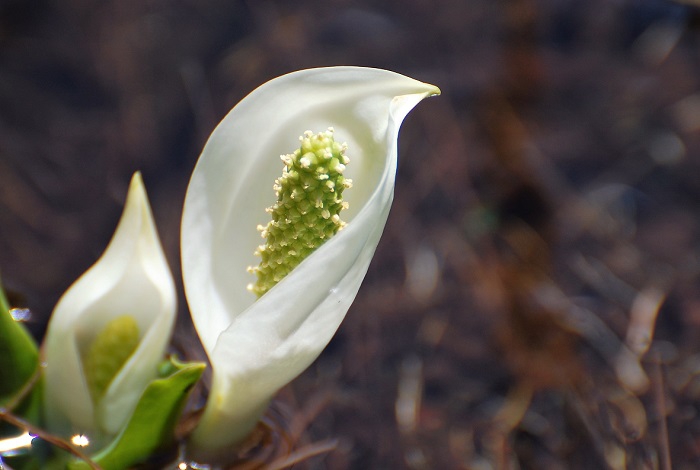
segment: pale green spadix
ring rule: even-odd
[[[349,205],[343,201],[343,189],[351,187],[352,182],[342,175],[349,160],[346,154],[347,144],[340,144],[334,140],[332,127],[325,132],[317,134],[307,131],[300,137],[301,147],[291,154],[280,156],[285,166],[282,176],[275,181],[274,188],[277,194],[277,202],[266,210],[272,215],[272,219],[265,227],[257,226],[266,243],[258,247],[255,254],[261,257],[260,266],[247,269],[257,275],[257,282],[249,285],[249,289],[260,297],[275,285],[316,249],[346,224],[340,218],[340,211]]]
[[[128,315],[122,315],[110,321],[91,343],[88,349],[83,354],[83,366],[87,383],[93,401],[99,401],[108,387],[119,371],[137,347],[139,342],[139,329],[135,317]]]

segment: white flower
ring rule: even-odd
[[[193,321],[213,367],[212,388],[203,418],[191,438],[190,448],[195,455],[220,456],[248,435],[276,392],[311,364],[335,333],[360,287],[384,227],[393,197],[399,126],[408,112],[423,98],[440,93],[438,88],[386,70],[355,67],[333,67],[298,71],[267,82],[242,100],[220,123],[205,146],[189,184],[182,221],[182,261],[185,289]],[[332,126],[337,142],[347,142],[350,161],[344,174],[353,180],[353,187],[344,194],[349,207],[342,215],[347,225],[258,300],[245,287],[253,280],[245,268],[259,263],[253,254],[260,241],[259,224],[267,221],[265,209],[276,201],[272,186],[283,170],[279,157],[295,149],[304,130],[323,131]]]
[[[71,286],[58,302],[49,323],[45,345],[45,404],[47,424],[51,431],[63,434],[85,434],[94,444],[116,434],[127,421],[147,384],[157,376],[157,367],[169,342],[176,311],[176,293],[173,280],[160,244],[140,173],[136,173],[131,182],[124,211],[111,241],[101,258]]]

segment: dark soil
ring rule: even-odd
[[[335,339],[312,367],[281,393],[276,408],[303,434],[296,447],[337,438],[336,448],[297,467],[315,469],[700,469],[700,9],[694,5],[661,0],[328,0],[273,1],[267,0],[0,0],[0,268],[17,305],[29,305],[34,315],[29,325],[39,339],[58,296],[101,255],[117,222],[131,173],[142,170],[171,267],[178,273],[179,218],[189,175],[205,140],[220,118],[251,89],[282,73],[313,66],[352,64],[390,69],[439,86],[443,95],[420,104],[402,127],[396,198],[385,233],[362,289]],[[180,302],[179,344],[190,343],[193,336],[184,298]]]

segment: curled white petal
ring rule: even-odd
[[[91,437],[115,434],[125,424],[145,387],[157,375],[157,365],[161,361],[170,338],[176,310],[176,293],[173,280],[157,234],[141,175],[137,172],[132,179],[123,213],[113,237],[101,258],[66,291],[57,304],[49,323],[45,345],[45,401],[48,425],[53,432],[81,432]],[[131,315],[138,324],[140,335],[139,345],[109,385],[102,399],[94,406],[83,371],[81,354],[110,321],[122,315]]]
[[[182,262],[186,294],[195,325],[212,364],[214,374],[212,390],[203,419],[193,435],[191,448],[211,455],[246,436],[275,392],[305,369],[317,357],[337,330],[360,286],[382,232],[393,196],[399,126],[408,112],[423,98],[440,93],[436,87],[384,70],[355,67],[334,67],[306,70],[279,77],[254,90],[225,117],[208,140],[192,176],[186,197],[182,225]],[[245,268],[258,262],[253,254],[261,239],[256,227],[265,220],[265,209],[274,202],[272,184],[281,172],[279,157],[295,149],[299,135],[307,129],[321,131],[333,126],[337,142],[347,142],[350,162],[344,174],[353,181],[353,187],[344,194],[350,208],[342,214],[348,225],[311,255],[258,301],[245,288],[251,279]]]

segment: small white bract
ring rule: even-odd
[[[66,291],[56,306],[50,320],[45,341],[45,407],[48,430],[65,436],[80,435],[88,437],[91,447],[99,447],[107,438],[115,436],[127,422],[147,384],[157,376],[157,369],[169,342],[176,311],[176,293],[173,280],[160,244],[141,176],[137,172],[132,179],[123,214],[111,241],[101,258]]]

